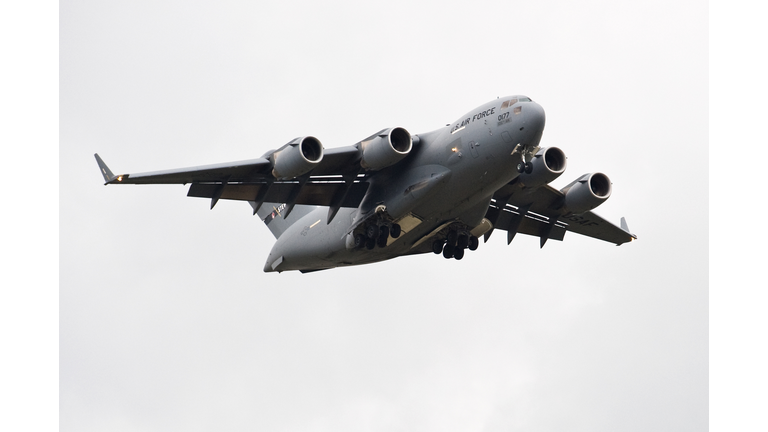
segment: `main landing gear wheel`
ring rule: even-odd
[[[449,231],[446,237],[446,240],[447,244],[455,245],[457,241],[458,234],[456,231],[452,230],[453,231]]]
[[[474,251],[478,248],[479,244],[479,239],[475,236],[470,236],[469,239],[468,246],[469,250]]]
[[[379,233],[379,228],[375,225],[369,225],[366,230],[366,234],[369,239],[376,239]]]
[[[446,240],[437,239],[432,242],[432,251],[436,254],[442,253],[445,259],[453,258],[460,261],[464,256],[467,249],[473,251],[477,249],[479,245],[479,239],[467,231],[461,230],[451,230],[446,235]]]
[[[453,254],[453,257],[457,260],[461,260],[464,256],[464,252],[466,251],[462,248],[459,248],[457,247]]]
[[[388,240],[390,235],[394,238],[398,238],[402,232],[400,225],[396,224],[389,225],[385,224],[380,225],[370,224],[365,229],[364,234],[357,234],[362,237],[363,244],[369,249],[371,249],[376,246],[383,247],[387,246]],[[355,240],[355,245],[358,246],[358,240],[356,235]],[[373,247],[368,246],[373,243]]]
[[[392,224],[391,228],[390,229],[390,235],[394,238],[398,238],[400,235],[402,231],[401,230],[401,226],[398,224]]]
[[[357,234],[354,238],[354,242],[355,248],[361,248],[365,246],[367,241],[367,239],[365,235],[361,234]]]
[[[432,250],[434,254],[440,254],[443,250],[443,246],[444,242],[440,240],[435,240],[432,245]]]

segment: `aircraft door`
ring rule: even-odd
[[[469,142],[470,152],[474,159],[475,158],[479,157],[479,144],[474,141]]]

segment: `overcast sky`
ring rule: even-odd
[[[62,431],[328,430],[543,431],[702,431],[708,421],[708,79],[707,8],[697,1],[610,2],[390,2],[377,7],[359,2],[292,3],[139,1],[122,4],[70,0],[60,4],[60,423]],[[300,135],[315,135],[329,148],[349,145],[385,127],[403,126],[414,134],[439,128],[486,101],[510,94],[526,94],[543,106],[548,116],[542,146],[559,146],[568,156],[568,171],[553,185],[561,187],[585,172],[602,171],[613,180],[613,196],[595,212],[617,223],[623,215],[640,241],[618,247],[572,234],[539,250],[538,239],[519,235],[509,247],[500,233],[459,262],[429,255],[302,275],[261,273],[274,238],[244,202],[221,202],[210,212],[208,200],[187,198],[185,186],[104,186],[92,154],[97,151],[115,172],[137,172],[254,158]]]
[[[60,422],[62,430],[553,430],[601,431],[702,430],[707,424],[707,190],[707,69],[706,10],[696,2],[555,2],[533,5],[512,2],[361,5],[353,4],[218,2],[191,5],[187,2],[67,2],[60,5],[60,221]],[[542,144],[560,146],[569,157],[569,169],[556,186],[591,170],[606,172],[614,182],[614,196],[596,212],[616,222],[624,215],[641,241],[620,248],[571,235],[540,250],[535,238],[519,238],[508,248],[500,234],[458,263],[430,255],[312,274],[261,272],[273,238],[244,202],[222,202],[211,212],[205,200],[187,198],[184,186],[104,187],[91,154],[98,151],[115,172],[135,172],[252,158],[299,135],[316,135],[329,147],[348,145],[384,127],[403,126],[415,134],[438,128],[490,99],[516,93],[529,95],[546,109],[548,121]],[[686,212],[695,218],[669,218]]]

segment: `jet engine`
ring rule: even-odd
[[[576,214],[580,214],[586,212],[595,208],[609,198],[611,194],[612,188],[610,180],[605,174],[599,173],[590,173],[582,176],[578,179],[561,190],[565,195],[565,205],[569,211]]]
[[[290,179],[298,177],[311,171],[323,159],[323,147],[321,143],[317,138],[310,136],[296,138],[287,144],[273,153],[270,157],[273,166],[272,175],[278,179]]]
[[[407,156],[412,148],[412,138],[410,134],[405,128],[398,127],[383,130],[372,137],[360,143],[360,147],[362,155],[361,162],[362,167],[369,170],[380,170],[395,164]]]
[[[525,172],[519,175],[520,182],[526,187],[531,188],[536,188],[542,186],[551,182],[560,176],[565,171],[567,164],[567,159],[563,151],[556,147],[542,148],[538,152],[530,162],[533,170],[529,173]]]

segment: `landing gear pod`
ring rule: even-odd
[[[406,129],[399,127],[383,130],[367,140],[360,142],[360,148],[362,153],[361,166],[366,169],[376,171],[393,165],[406,157],[411,150],[413,141],[411,135]]]
[[[317,138],[310,136],[295,139],[276,151],[270,156],[273,166],[272,175],[277,179],[290,179],[298,177],[309,172],[319,164],[323,157],[323,147],[321,143]]]
[[[605,174],[599,173],[586,174],[561,190],[565,195],[565,205],[572,213],[579,214],[586,212],[595,208],[601,204],[610,197],[612,189],[610,180]]]
[[[560,176],[565,171],[567,164],[567,159],[563,151],[556,147],[550,147],[539,150],[530,162],[531,169],[526,168],[519,176],[520,181],[525,187],[532,188],[536,188],[542,186],[551,182]]]

